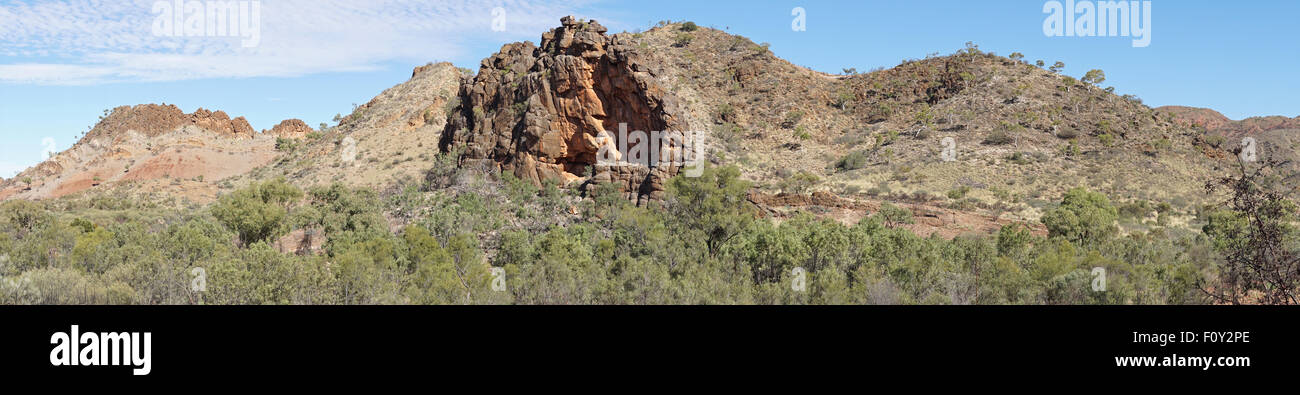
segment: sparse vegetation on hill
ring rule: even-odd
[[[1295,303],[1295,278],[1258,263],[1289,257],[1295,211],[1291,198],[1241,186],[1267,184],[1262,178],[1227,179],[1211,194],[1203,187],[1236,167],[1235,134],[1218,133],[1102,87],[1106,74],[1096,69],[1076,78],[1060,74],[1065,64],[1029,63],[1020,52],[1004,58],[971,44],[954,54],[906,60],[893,68],[833,75],[809,70],[781,59],[766,45],[689,22],[664,22],[645,32],[610,35],[595,21],[568,19],[537,44],[508,44],[476,73],[443,63],[417,67],[409,80],[314,131],[300,121],[283,123],[279,133],[209,143],[207,131],[170,127],[179,115],[157,125],[112,112],[72,149],[0,186],[0,303],[279,304],[734,304],[1070,304]],[[594,167],[594,128],[623,121],[637,128],[678,128],[708,132],[707,169],[696,179],[673,172]],[[241,166],[217,172],[178,173],[166,160],[183,152],[213,154]],[[1298,145],[1285,134],[1261,135],[1261,157],[1290,158]],[[240,124],[224,115],[203,111],[201,118],[216,126]],[[88,183],[77,193],[53,193],[75,179]],[[195,268],[206,273],[207,290],[192,289]],[[1106,290],[1093,290],[1094,270],[1106,272]],[[1267,246],[1282,255],[1260,258],[1250,247]],[[98,141],[109,137],[129,153],[120,155]],[[1257,120],[1255,124],[1286,127],[1289,123]],[[806,274],[806,290],[791,286]]]

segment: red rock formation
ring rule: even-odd
[[[615,140],[621,123],[630,131],[688,131],[687,124],[679,120],[676,99],[656,82],[654,68],[635,47],[605,35],[607,29],[594,21],[579,21],[567,16],[560,27],[544,34],[540,46],[525,42],[505,45],[500,52],[482,62],[478,75],[462,84],[460,94],[461,104],[452,116],[440,144],[442,151],[463,148],[462,166],[489,164],[539,185],[547,179],[565,184],[584,178],[589,167],[594,171],[593,182],[618,182],[630,200],[656,199],[663,189],[662,182],[680,170],[671,166],[598,166],[596,155],[603,141],[601,131],[608,131]]]
[[[303,121],[298,119],[290,119],[281,122],[270,130],[268,134],[278,137],[297,139],[305,138],[308,134],[316,131]]]
[[[212,112],[200,107],[195,113],[189,115],[189,123],[225,136],[248,137],[253,137],[256,132],[244,117],[239,117],[232,120],[225,112],[221,111]]]
[[[1216,111],[1210,109],[1175,106],[1158,107],[1157,111],[1173,115],[1175,122],[1187,125],[1202,126],[1208,131],[1223,135],[1236,137],[1286,129],[1300,129],[1300,117],[1292,118],[1281,116],[1253,117],[1238,121],[1234,121]]]
[[[1160,112],[1172,114],[1176,122],[1186,125],[1193,125],[1200,126],[1212,131],[1220,128],[1233,122],[1232,120],[1218,112],[1211,109],[1177,106],[1166,106],[1155,109]]]
[[[209,184],[231,176],[244,173],[271,160],[275,156],[274,139],[257,138],[258,134],[244,117],[231,119],[225,112],[199,109],[188,115],[174,105],[143,104],[119,107],[109,112],[80,140],[70,148],[20,173],[22,179],[32,179],[31,185],[10,180],[0,181],[0,200],[16,196],[24,198],[55,198],[83,191],[97,186],[125,181],[149,181],[170,178],[176,180],[207,180]],[[285,136],[304,135],[311,129],[299,120],[282,122],[275,131]],[[191,187],[181,193],[204,193]]]
[[[212,112],[201,108],[188,115],[174,105],[143,104],[135,106],[124,106],[116,108],[97,124],[87,135],[87,139],[106,137],[117,139],[124,137],[128,131],[134,131],[148,137],[152,137],[172,131],[184,125],[194,125],[226,136],[251,137],[256,133],[244,117],[232,119],[223,111]]]

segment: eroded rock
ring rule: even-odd
[[[629,131],[688,131],[688,125],[681,119],[676,98],[655,79],[655,61],[634,46],[620,41],[618,36],[606,36],[607,29],[595,21],[583,21],[567,17],[562,19],[562,26],[544,34],[539,47],[528,42],[507,44],[496,54],[484,60],[477,76],[463,82],[460,92],[460,107],[454,110],[439,146],[445,152],[462,149],[462,166],[491,165],[538,185],[548,180],[567,185],[582,181],[618,183],[628,198],[639,203],[660,197],[664,181],[679,171],[678,167],[657,165],[607,165],[598,163],[597,154],[604,143],[617,148],[621,123]]]
[[[284,138],[297,139],[305,138],[310,133],[315,132],[315,130],[299,119],[284,120],[269,131],[271,135]]]

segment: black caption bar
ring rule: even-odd
[[[792,375],[809,374],[807,367],[817,365],[823,374],[872,372],[875,376],[897,372],[1021,374],[1094,373],[1135,376],[1194,375],[1222,377],[1294,370],[1297,366],[1295,333],[1284,326],[1295,309],[1275,307],[562,307],[1,307],[5,371],[15,377],[84,378],[146,382],[268,378],[286,380],[326,377],[343,381],[385,378],[556,377],[582,372],[634,379],[645,375],[668,381],[688,375],[708,376],[719,368]]]

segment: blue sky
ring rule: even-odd
[[[661,20],[690,20],[769,44],[777,55],[804,66],[833,73],[849,67],[864,71],[937,52],[951,53],[970,41],[999,54],[1023,52],[1029,60],[1065,61],[1067,74],[1079,76],[1091,68],[1103,69],[1118,92],[1138,95],[1150,105],[1185,105],[1214,108],[1235,119],[1258,115],[1300,116],[1300,75],[1295,72],[1300,56],[1300,30],[1294,22],[1300,3],[1292,0],[1224,1],[1198,0],[1152,0],[1151,44],[1137,49],[1129,37],[1047,37],[1043,32],[1045,0],[908,0],[775,1],[457,0],[261,0],[256,46],[244,47],[246,37],[162,37],[154,34],[156,0],[0,0],[0,177],[7,177],[43,158],[52,139],[54,150],[65,150],[109,107],[146,103],[174,103],[189,112],[202,107],[247,117],[256,129],[267,129],[283,119],[298,118],[316,126],[409,78],[412,67],[431,61],[449,61],[471,69],[506,42],[537,39],[567,13],[599,21],[616,32],[642,30]],[[794,7],[806,10],[806,31],[791,30]],[[504,30],[494,29],[494,8],[505,10]]]

